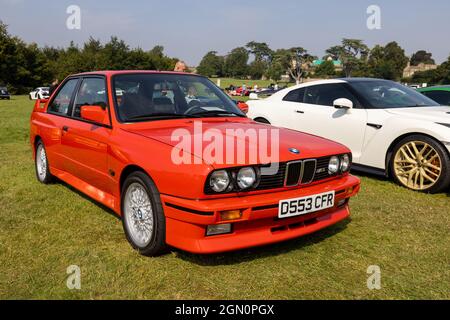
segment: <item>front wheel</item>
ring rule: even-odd
[[[394,148],[391,161],[391,171],[397,183],[413,190],[418,191],[432,193],[437,193],[442,191],[450,185],[450,159],[447,150],[436,141],[430,137],[419,135],[414,135],[402,139]]]
[[[125,181],[122,190],[122,221],[125,234],[127,239],[134,249],[144,256],[158,256],[166,250],[165,235],[166,231],[165,218],[160,198],[160,195],[155,185],[149,177],[144,172],[133,172]]]

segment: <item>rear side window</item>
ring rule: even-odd
[[[283,99],[283,101],[295,102],[299,102],[299,103],[303,102],[306,89],[305,88],[301,88],[299,89],[293,90],[288,93]]]
[[[319,85],[307,87],[305,92],[304,103],[326,106],[333,106],[333,102],[337,99],[346,98],[352,101],[355,107],[359,105],[354,95],[342,84],[325,84],[323,85]]]
[[[448,106],[450,106],[450,91],[430,91],[426,92],[421,92],[425,95],[435,101],[441,105]]]
[[[107,98],[105,82],[104,78],[85,78],[82,82],[78,91],[74,102],[73,117],[80,118],[81,116],[81,106],[100,106],[106,109],[107,105]]]
[[[55,113],[63,115],[68,115],[70,103],[75,89],[79,79],[71,79],[66,82],[56,96],[49,107],[49,112]]]

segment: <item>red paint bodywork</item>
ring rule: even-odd
[[[171,140],[171,134],[178,127],[193,131],[193,119],[180,119],[133,123],[122,123],[117,120],[112,93],[111,76],[123,73],[138,73],[138,71],[104,71],[106,72],[87,73],[75,76],[102,76],[106,79],[109,104],[102,126],[89,122],[47,113],[48,102],[52,100],[37,100],[31,117],[30,140],[34,150],[37,139],[42,139],[46,147],[51,173],[82,192],[121,215],[121,184],[125,173],[135,169],[143,170],[152,178],[160,193],[166,219],[166,242],[172,246],[196,253],[207,253],[222,252],[281,241],[310,233],[336,223],[350,215],[348,200],[344,206],[328,209],[321,212],[278,221],[278,208],[268,208],[278,204],[280,200],[295,198],[336,190],[336,202],[356,195],[360,187],[359,179],[348,174],[305,186],[220,195],[205,195],[204,188],[207,177],[213,170],[231,165],[187,164],[177,165],[172,162],[171,155],[174,144]],[[348,148],[334,142],[319,137],[280,128],[280,162],[319,157],[350,152]],[[203,118],[202,130],[214,128],[224,132],[230,128],[272,128],[245,118],[231,118]],[[233,222],[232,234],[206,237],[206,225],[223,223],[220,219],[220,210],[243,209],[243,218]],[[287,151],[293,146],[302,150],[300,157]],[[210,216],[192,213],[197,212],[213,212]],[[86,113],[96,113],[92,108],[86,108]],[[177,207],[187,208],[192,211],[181,210]]]

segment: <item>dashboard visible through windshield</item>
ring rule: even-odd
[[[245,117],[233,101],[207,78],[190,75],[166,74],[130,74],[116,75],[113,80],[116,108],[119,120],[123,122],[129,122],[159,120],[163,119],[184,118],[221,117],[225,116],[240,117]]]

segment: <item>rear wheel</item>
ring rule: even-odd
[[[47,184],[53,181],[53,177],[50,172],[49,168],[49,164],[45,147],[42,141],[39,141],[36,146],[35,162],[36,176],[38,180],[42,183]]]
[[[450,159],[447,151],[436,141],[429,137],[421,135],[412,135],[401,140],[394,148],[390,164],[392,173],[395,179],[399,184],[416,191],[435,193],[442,191],[450,185]]]
[[[133,172],[125,181],[122,190],[122,220],[124,231],[129,242],[140,254],[147,256],[156,256],[162,253],[166,250],[165,235],[166,230],[164,214],[159,193],[155,185],[149,177],[144,172]]]

